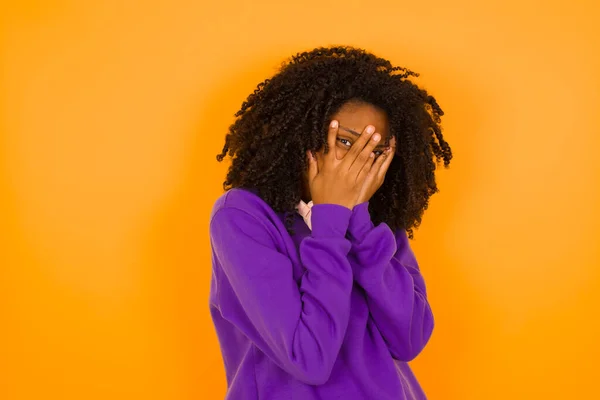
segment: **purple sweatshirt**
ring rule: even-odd
[[[312,232],[297,213],[294,222],[295,235],[290,236],[286,230],[282,214],[275,213],[258,195],[243,189],[231,189],[216,201],[211,215],[210,230],[213,269],[210,297],[210,309],[222,352],[228,388],[226,400],[289,400],[372,399],[377,400],[426,399],[407,363],[419,354],[429,339],[433,328],[433,317],[427,300],[424,282],[404,230],[393,233],[385,222],[374,227],[368,211],[368,203],[359,204],[352,210],[336,204],[317,204],[312,207]]]

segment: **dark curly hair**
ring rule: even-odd
[[[344,104],[356,101],[375,105],[388,115],[390,138],[395,136],[397,145],[396,154],[387,172],[384,183],[369,202],[369,211],[374,223],[385,222],[392,230],[405,229],[409,237],[413,239],[413,229],[420,225],[423,212],[427,209],[430,196],[438,191],[434,173],[438,162],[442,160],[446,168],[453,156],[450,147],[443,137],[439,121],[443,111],[432,96],[408,79],[419,75],[359,48],[345,47],[323,47],[297,54],[284,64],[276,75],[259,84],[243,103],[225,139],[225,145],[216,159],[221,162],[228,153],[233,159],[223,186],[226,191],[232,188],[244,188],[253,190],[277,212],[284,212],[287,230],[292,233],[293,212],[301,197],[304,171],[308,168],[306,150],[317,151],[323,148],[327,151],[327,130],[330,119]]]

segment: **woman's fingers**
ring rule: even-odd
[[[343,162],[348,169],[353,165],[355,161],[361,154],[364,148],[368,145],[372,135],[375,130],[374,126],[368,125],[363,131],[360,136],[352,145],[350,149],[343,158]],[[364,165],[364,161],[366,161],[366,157],[363,157],[362,162],[360,166]]]
[[[372,125],[368,125],[363,131],[360,136],[353,144],[342,160],[337,160],[335,151],[336,147],[339,125],[338,120],[332,120],[329,125],[327,141],[329,150],[327,153],[319,153],[319,155],[308,155],[309,159],[309,176],[312,180],[317,174],[329,169],[328,166],[341,171],[345,169],[349,173],[348,178],[352,179],[357,182],[364,182],[368,180],[372,185],[382,181],[389,166],[395,150],[395,137],[390,140],[390,149],[380,157],[376,158],[373,152],[376,146],[380,144],[381,136],[379,133],[375,133],[375,129]]]
[[[373,151],[378,144],[381,139],[381,135],[378,133],[374,133],[370,139],[364,147],[360,152],[349,169],[352,174],[358,175],[362,169],[369,160],[373,154]],[[357,145],[355,143],[353,146]]]
[[[388,153],[385,152],[379,156],[374,163],[374,164],[370,171],[373,178],[374,178],[378,177],[380,172],[383,167],[384,164],[388,162],[388,157],[389,159]]]
[[[330,162],[335,160],[336,154],[335,156],[335,151],[339,124],[337,120],[332,120],[329,126],[328,135],[328,141],[327,139],[329,151],[325,155],[325,159],[329,159]]]
[[[371,195],[378,189],[379,183],[378,177],[378,173],[386,158],[385,153],[375,159],[374,156],[372,161],[365,164],[365,166],[359,175],[359,179],[364,179],[363,185],[367,192]]]
[[[365,180],[370,179],[369,176],[374,168],[379,159],[375,160],[375,157],[373,152],[371,152],[367,160],[358,174],[357,179],[357,183],[360,184],[365,182]]]

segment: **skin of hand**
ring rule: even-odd
[[[396,148],[396,142],[394,137],[392,137],[389,142],[389,146],[384,150],[382,154],[377,157],[369,172],[361,189],[361,191],[357,199],[356,204],[359,204],[370,200],[370,199],[381,186],[384,182],[385,176],[394,156]],[[322,155],[316,159],[318,168],[322,168],[324,155]],[[341,152],[337,152],[338,156]]]
[[[308,182],[313,204],[337,204],[352,209],[357,203],[360,198],[367,177],[372,176],[370,182],[377,182],[377,173],[385,161],[380,158],[376,161],[373,151],[381,139],[381,135],[374,132],[375,128],[369,124],[342,159],[337,159],[335,151],[329,151],[321,156],[318,161],[311,152],[307,152],[309,166],[308,171]],[[334,120],[329,124],[328,139],[328,149],[335,149],[339,125],[338,121]],[[372,187],[375,183],[371,183],[368,187]],[[376,172],[371,172],[374,168]]]
[[[396,146],[395,138],[390,138],[390,145],[376,160],[373,166],[367,176],[362,187],[356,204],[360,204],[369,201],[370,199],[381,186],[384,182],[385,176],[395,154]]]

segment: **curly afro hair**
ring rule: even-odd
[[[226,191],[232,188],[246,188],[254,191],[277,212],[284,212],[286,227],[292,235],[293,212],[301,197],[303,185],[303,172],[308,168],[307,151],[327,150],[327,131],[331,116],[347,103],[357,101],[374,105],[384,111],[388,116],[390,137],[396,137],[396,154],[388,170],[384,183],[369,202],[369,211],[375,224],[385,222],[392,230],[403,229],[413,239],[413,229],[418,227],[431,195],[438,191],[434,173],[439,160],[448,168],[452,155],[450,147],[443,137],[439,121],[443,111],[432,96],[409,80],[419,75],[359,48],[345,47],[321,47],[308,52],[299,53],[283,64],[278,73],[258,85],[256,89],[243,103],[225,139],[225,145],[216,159],[221,162],[228,153],[233,159],[223,186]]]

